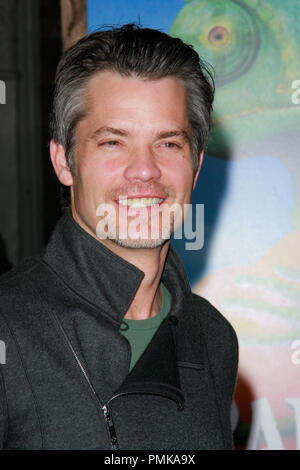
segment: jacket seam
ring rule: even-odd
[[[15,342],[17,354],[18,354],[20,361],[24,371],[25,377],[28,383],[28,385],[32,395],[34,407],[40,432],[41,436],[41,447],[43,450],[44,446],[44,438],[40,415],[38,409],[38,404],[37,399],[35,395],[34,389],[29,378],[27,367],[23,359],[20,346],[18,341],[14,333],[10,327],[9,323],[6,318],[4,314],[2,312],[2,316],[5,322],[13,340]]]
[[[197,363],[193,363],[184,361],[179,361],[177,362],[178,366],[179,367],[192,369],[199,370],[203,370],[204,368],[204,364]]]

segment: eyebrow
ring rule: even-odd
[[[186,142],[190,143],[190,137],[187,131],[183,129],[179,129],[181,130],[172,130],[164,132],[160,132],[157,136],[159,139],[163,139],[173,137],[180,136],[178,137],[183,137]]]
[[[92,139],[92,140],[99,137],[104,134],[112,134],[120,136],[128,136],[128,132],[125,131],[125,130],[109,127],[102,127],[98,129],[89,136],[89,140]]]
[[[105,127],[101,127],[94,132],[90,135],[89,140],[92,140],[100,137],[104,134],[111,134],[123,137],[127,137],[129,134],[129,132],[122,129],[103,126]],[[176,130],[163,131],[158,133],[156,137],[159,139],[163,139],[177,136],[182,137],[189,143],[191,142],[191,139],[187,131],[183,129],[174,129]]]

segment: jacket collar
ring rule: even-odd
[[[111,319],[120,324],[127,311],[144,276],[144,272],[114,253],[88,233],[74,220],[70,209],[68,209],[56,225],[42,258],[61,279],[70,288],[86,300],[102,310],[111,317]],[[191,294],[190,286],[185,271],[179,258],[174,249],[170,246],[162,276],[162,280],[172,294],[172,314],[177,316],[182,308],[183,299]]]

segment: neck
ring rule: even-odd
[[[136,293],[130,306],[125,315],[125,318],[137,320],[141,320],[153,317],[161,310],[162,300],[160,286],[160,282],[170,243],[170,241],[166,241],[163,245],[156,248],[127,248],[121,247],[114,242],[105,243],[109,249],[124,259],[138,268],[145,273],[145,275]]]

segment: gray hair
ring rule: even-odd
[[[55,142],[62,144],[65,150],[70,169],[74,170],[73,154],[76,143],[76,125],[87,115],[87,105],[85,97],[88,83],[92,76],[98,72],[106,70],[114,71],[122,76],[133,76],[144,79],[154,80],[170,76],[174,76],[182,81],[186,92],[188,117],[192,132],[192,153],[194,160],[194,169],[197,169],[199,154],[204,149],[208,139],[211,122],[211,114],[214,95],[214,80],[209,66],[200,58],[195,50],[178,38],[174,38],[157,30],[139,27],[132,24],[95,32],[83,38],[66,51],[59,63],[56,75],[52,110],[50,120],[50,133]]]

